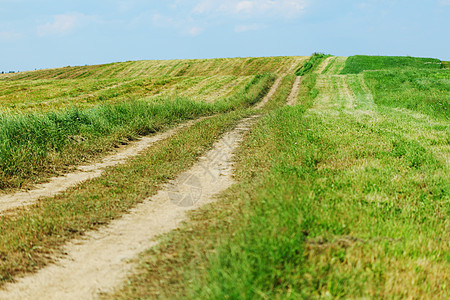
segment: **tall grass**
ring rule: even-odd
[[[429,58],[404,57],[388,56],[373,56],[355,55],[357,56],[352,56],[347,59],[346,64],[344,68],[341,72],[341,74],[357,74],[362,72],[366,70],[379,70],[397,68],[409,68],[420,69],[437,70],[441,68],[441,61],[437,59]]]
[[[158,131],[164,127],[175,124],[184,120],[196,118],[200,116],[248,107],[259,101],[266,94],[274,80],[275,75],[269,74],[257,75],[237,93],[214,104],[194,101],[182,98],[168,99],[163,98],[153,102],[139,101],[131,101],[115,104],[108,104],[86,109],[71,108],[57,112],[18,114],[6,114],[0,115],[0,189],[18,187],[32,179],[36,179],[63,169],[67,166],[81,162],[109,149],[118,143],[132,139],[138,136]]]
[[[50,173],[61,168],[65,165],[73,164],[89,158],[99,152],[104,151],[119,142],[135,138],[140,134],[146,134],[157,131],[163,127],[173,123],[207,114],[213,111],[212,105],[180,99],[166,100],[161,103],[147,103],[142,101],[122,103],[114,105],[104,105],[90,109],[81,109],[73,108],[58,112],[51,112],[43,114],[26,114],[4,115],[0,117],[0,189],[20,186],[25,179],[39,176],[43,172]]]
[[[392,107],[402,107],[424,113],[430,116],[449,119],[450,117],[450,70],[419,70],[390,70],[375,72],[365,72],[363,76],[370,89],[372,90],[376,104]]]
[[[308,61],[295,71],[295,75],[300,76],[302,76],[313,70],[316,67],[326,58],[330,56],[322,53],[313,53],[313,54]]]

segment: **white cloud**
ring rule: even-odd
[[[255,9],[255,1],[241,1],[236,4],[235,11],[238,13],[242,13],[240,12],[246,13],[248,14],[253,12]]]
[[[160,27],[172,28],[178,31],[184,35],[197,36],[201,34],[204,30],[204,28],[196,24],[192,19],[188,18],[173,18],[158,14],[152,15],[152,20],[154,25]]]
[[[294,18],[300,16],[303,12],[309,0],[221,0],[203,0],[194,8],[193,12],[202,14],[218,12],[231,15],[252,17],[262,17],[273,16],[287,18]]]
[[[192,36],[196,36],[202,33],[204,29],[200,27],[193,27],[189,29],[188,34]]]
[[[444,6],[450,6],[450,0],[439,0],[439,3]]]
[[[23,36],[22,35],[18,33],[11,31],[0,31],[0,41],[9,41],[18,39]]]
[[[93,17],[86,16],[82,14],[78,13],[72,13],[68,14],[64,14],[58,15],[53,16],[53,22],[47,22],[46,24],[38,26],[37,31],[39,36],[59,35],[62,36],[68,34],[73,31],[77,27],[83,25],[94,19]]]
[[[215,1],[211,0],[204,0],[202,1],[194,7],[193,12],[198,14],[202,14],[210,12],[213,9],[215,5]]]
[[[248,25],[239,25],[235,27],[235,32],[241,33],[242,32],[250,31],[254,31],[262,29],[267,28],[267,26],[263,24],[252,24]]]
[[[164,27],[173,29],[184,35],[196,36],[201,34],[209,28],[223,24],[232,22],[237,20],[256,20],[252,22],[264,22],[260,19],[268,20],[273,19],[289,19],[301,16],[310,0],[210,0],[188,1],[174,0],[171,5],[166,6],[171,9],[171,13],[159,14],[161,13],[153,14],[150,18],[154,26]],[[234,32],[242,32],[267,28],[266,26],[259,24],[254,24],[250,21],[250,25],[246,24],[233,24]]]

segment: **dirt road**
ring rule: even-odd
[[[292,89],[288,97],[287,104],[287,105],[292,106],[294,106],[296,103],[299,92],[300,85],[301,81],[301,76],[298,76],[295,81],[293,85]]]
[[[232,157],[244,134],[250,127],[255,117],[242,120],[235,129],[227,134],[215,144],[213,149],[192,168],[181,175],[164,189],[138,206],[122,218],[114,221],[104,229],[88,234],[85,239],[73,241],[65,247],[66,257],[34,274],[21,279],[16,283],[7,285],[4,290],[0,290],[0,299],[90,299],[100,292],[110,290],[121,283],[133,267],[128,261],[141,252],[155,245],[154,237],[176,228],[185,217],[187,211],[197,208],[213,200],[213,196],[229,187],[233,183],[232,172]]]
[[[170,137],[182,128],[189,126],[205,118],[190,121],[170,130],[151,136],[146,136],[121,148],[115,153],[104,158],[101,162],[89,165],[79,166],[77,171],[66,174],[62,176],[51,178],[48,183],[40,184],[33,189],[0,196],[0,215],[7,211],[18,207],[30,205],[34,203],[40,198],[51,197],[85,181],[101,176],[105,168],[120,164],[142,152],[156,142]]]

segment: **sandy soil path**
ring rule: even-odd
[[[137,155],[141,152],[149,147],[156,142],[168,138],[182,128],[189,126],[205,118],[203,118],[186,122],[177,127],[161,133],[151,136],[146,136],[120,149],[115,153],[104,158],[101,162],[89,165],[79,166],[77,171],[66,174],[62,176],[51,178],[48,183],[40,184],[30,190],[17,192],[13,194],[0,195],[0,215],[4,213],[5,211],[19,207],[33,204],[40,198],[51,197],[87,180],[101,176],[105,168],[123,163],[128,159]]]
[[[199,207],[211,201],[214,195],[226,189],[233,183],[232,170],[232,159],[234,151],[240,143],[244,134],[250,127],[256,117],[249,117],[240,122],[234,130],[228,133],[215,144],[213,149],[206,154],[196,165],[154,196],[148,199],[122,218],[115,220],[108,226],[101,230],[87,234],[86,238],[72,242],[65,247],[66,257],[32,275],[19,279],[17,283],[7,285],[0,293],[0,299],[91,299],[100,292],[106,292],[121,284],[134,266],[128,261],[144,250],[155,245],[154,237],[176,228],[182,220],[186,219],[186,212]]]
[[[301,76],[298,76],[295,81],[293,85],[292,89],[288,97],[287,104],[287,105],[292,106],[293,106],[296,104],[300,86],[301,80],[302,79]]]

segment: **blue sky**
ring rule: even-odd
[[[450,0],[288,0],[159,0],[92,0],[88,1],[82,0],[0,0],[0,71],[19,70],[103,63],[132,60],[264,56],[297,55],[308,55],[316,51],[347,56],[357,54],[384,55],[406,55],[438,58],[444,60],[450,60]]]

